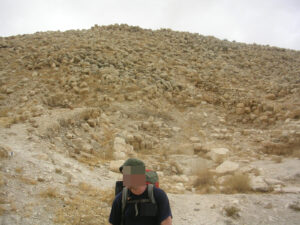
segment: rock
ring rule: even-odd
[[[196,143],[193,145],[194,149],[194,153],[205,152],[207,152],[207,149],[203,147],[204,146],[200,143]]]
[[[284,185],[284,182],[281,181],[276,179],[270,178],[266,178],[264,179],[267,184],[272,186],[275,185]]]
[[[66,135],[67,138],[69,139],[73,139],[74,137],[74,135],[73,134],[68,132]]]
[[[215,162],[219,162],[223,160],[227,155],[228,157],[229,151],[227,148],[213,148],[213,150],[212,148],[208,154],[213,161]]]
[[[80,127],[82,127],[84,131],[88,132],[90,129],[90,125],[88,123],[84,123],[80,125],[82,126]]]
[[[180,144],[173,147],[175,148],[175,153],[180,154],[189,155],[193,155],[194,153],[194,149],[192,144],[186,143],[182,143],[184,144]]]
[[[127,154],[128,155],[131,157],[136,157],[136,153],[134,151],[133,146],[130,145],[126,143],[124,138],[118,137],[117,136],[114,140],[114,146],[113,144],[114,154],[113,152],[114,159],[123,159],[127,158]]]
[[[219,173],[223,173],[232,172],[236,171],[239,167],[239,164],[234,162],[228,161],[226,161],[224,162],[216,168],[216,172]]]
[[[273,94],[268,94],[264,97],[267,99],[271,100],[275,100],[276,98],[277,97]]]
[[[241,115],[245,113],[245,108],[236,108],[236,114]]]
[[[114,151],[119,152],[129,153],[129,152],[133,151],[133,147],[131,145],[127,144],[126,145],[125,139],[120,137],[116,137],[114,140],[114,147],[113,145]]]
[[[179,132],[181,129],[182,128],[176,127],[172,127],[172,130],[175,132]]]
[[[201,142],[200,138],[196,137],[191,137],[190,140],[192,143],[196,143]]]
[[[113,154],[113,158],[117,160],[124,159],[128,158],[127,157],[125,153],[123,152],[114,152]]]
[[[288,187],[283,187],[282,190],[283,193],[293,193],[297,194],[300,193],[300,187],[292,186],[286,186]]]
[[[185,175],[174,175],[171,177],[172,181],[178,182],[185,183],[189,181],[189,178]]]
[[[97,122],[93,119],[90,119],[86,122],[92,127],[96,127]]]
[[[174,187],[174,188],[177,193],[184,193],[185,189],[184,185],[182,184],[184,183],[177,183]]]
[[[91,152],[93,148],[90,144],[86,143],[85,142],[82,146],[82,151],[87,152]]]
[[[253,176],[252,178],[251,176],[251,180],[250,184],[251,188],[255,191],[263,192],[267,192],[272,190],[272,187],[271,187],[267,184],[262,176],[256,176],[258,177]]]
[[[196,174],[201,170],[205,169],[210,168],[213,166],[213,162],[210,160],[205,159],[194,155],[176,155],[174,154],[169,156],[169,160],[170,164],[175,165],[177,170],[181,173],[188,176],[192,174]]]
[[[109,165],[109,169],[114,172],[118,172],[117,173],[121,171],[119,171],[119,167],[121,167],[123,165],[124,161],[125,160],[114,160],[116,161],[111,161]]]
[[[244,103],[239,103],[235,106],[238,108],[244,108],[245,107]]]

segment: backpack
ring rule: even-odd
[[[146,180],[148,195],[148,199],[130,200],[128,200],[128,188],[124,186],[123,185],[123,181],[116,181],[115,191],[115,195],[116,195],[122,191],[122,202],[121,221],[121,225],[125,224],[124,223],[124,215],[126,204],[135,204],[136,216],[139,212],[138,211],[137,204],[139,203],[143,203],[143,207],[141,208],[142,214],[142,215],[151,216],[155,216],[157,212],[157,205],[154,196],[153,192],[154,186],[158,188],[159,188],[159,181],[158,174],[154,171],[147,169],[146,170]]]
[[[154,185],[152,184],[148,184],[147,186],[148,198],[146,199],[130,200],[128,197],[128,188],[126,187],[123,188],[122,193],[122,198],[121,225],[125,224],[124,223],[124,216],[126,204],[135,204],[135,208],[136,216],[139,214],[145,216],[156,216],[157,214],[157,205],[155,200],[153,191],[154,187]],[[137,203],[141,203],[143,204],[141,208],[140,209],[141,212],[138,211]]]
[[[149,185],[147,184],[152,184],[156,187],[159,188],[159,179],[156,171],[151,171],[153,170],[146,169],[146,184]],[[116,181],[115,190],[115,196],[122,191],[124,187],[123,185],[123,181]]]

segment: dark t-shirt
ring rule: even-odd
[[[126,204],[125,211],[124,215],[125,219],[124,225],[160,225],[161,222],[170,216],[172,216],[168,198],[165,192],[161,189],[154,187],[153,191],[155,200],[158,208],[158,214],[154,217],[141,216],[139,215],[135,216],[136,210],[135,212],[134,204]],[[122,200],[122,191],[116,197],[113,203],[109,219],[109,222],[114,225],[120,225],[121,223]],[[128,194],[131,198],[131,200],[143,199],[148,198],[148,194],[147,189],[140,195],[135,195],[128,190]]]

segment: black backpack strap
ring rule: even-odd
[[[125,207],[127,202],[128,192],[128,188],[126,187],[124,187],[122,191],[122,204],[121,219],[121,225],[125,224],[124,223],[124,215]]]

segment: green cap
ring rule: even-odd
[[[131,158],[127,159],[124,163],[119,169],[122,174],[122,171],[124,166],[132,166],[145,167],[145,166],[144,162],[138,159],[134,158]]]

